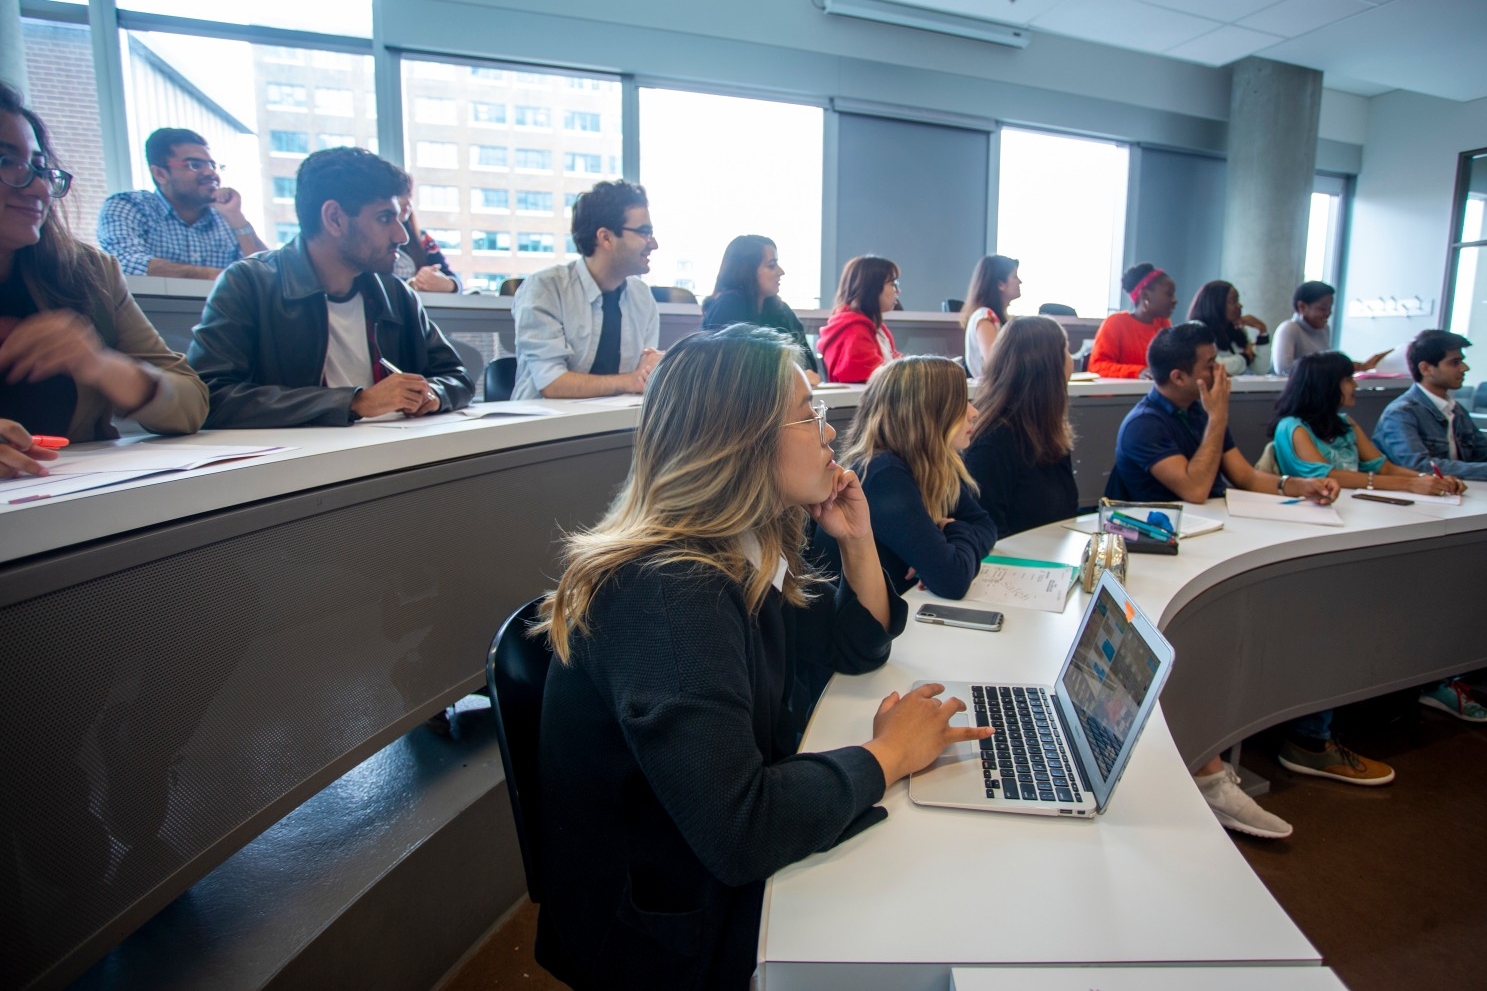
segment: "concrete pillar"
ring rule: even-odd
[[[1246,310],[1266,321],[1273,329],[1291,313],[1290,296],[1303,277],[1310,196],[1312,192],[1322,92],[1321,72],[1250,56],[1234,64],[1228,134],[1228,170],[1222,254],[1223,277],[1237,287]]]
[[[0,68],[0,78],[17,88],[24,98],[28,93],[28,83],[21,24],[20,0],[0,0]]]

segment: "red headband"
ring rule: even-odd
[[[1139,281],[1129,294],[1132,302],[1139,302],[1139,298],[1143,291],[1153,282],[1157,279],[1166,274],[1162,269],[1154,269]]]

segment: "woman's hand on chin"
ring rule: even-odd
[[[868,505],[859,480],[856,473],[833,463],[836,473],[832,486],[832,491],[825,501],[807,507],[810,514],[820,527],[840,543],[862,540],[872,541],[872,530]]]

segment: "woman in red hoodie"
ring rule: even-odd
[[[899,269],[892,261],[872,254],[849,259],[843,270],[835,298],[836,308],[820,333],[819,346],[829,379],[834,382],[863,383],[880,364],[901,356],[895,347],[893,338],[882,319],[884,313],[894,308],[899,295]]]

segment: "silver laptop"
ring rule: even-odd
[[[946,694],[965,700],[969,710],[954,721],[996,727],[992,738],[949,747],[930,767],[910,777],[910,799],[918,805],[1088,818],[1104,812],[1171,669],[1174,650],[1111,574],[1105,571],[1090,601],[1054,686],[995,683],[946,683]]]

